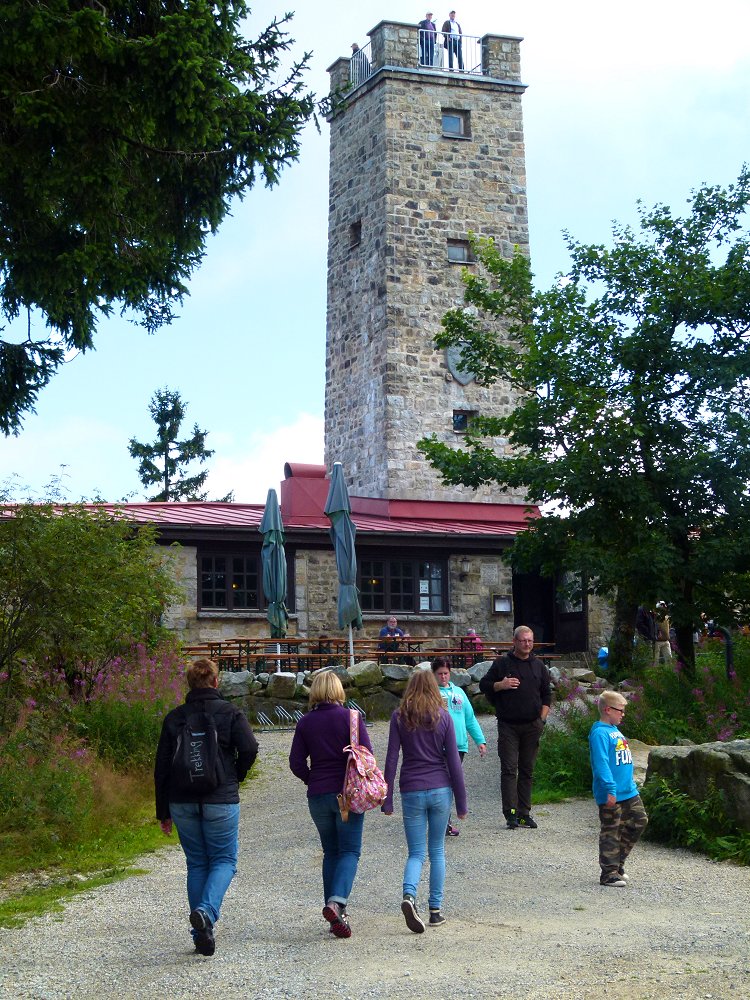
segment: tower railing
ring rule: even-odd
[[[365,82],[372,74],[372,43],[368,42],[364,47],[360,48],[353,52],[350,62],[350,83],[353,89]]]
[[[461,72],[482,76],[482,41],[480,37],[465,35],[444,34],[438,31],[434,32],[418,29],[418,67],[423,68]]]

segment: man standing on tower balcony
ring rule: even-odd
[[[534,636],[532,630],[526,626],[519,626],[514,630],[512,651],[496,659],[480,682],[480,690],[495,708],[498,728],[498,751],[501,767],[501,790],[502,806],[508,829],[527,828],[534,829],[538,826],[530,814],[533,772],[541,737],[551,705],[551,689],[549,673],[544,663],[533,655]]]
[[[418,25],[419,29],[419,39],[420,65],[433,67],[434,63],[436,26],[432,19],[433,15],[432,12],[427,12],[424,20],[420,21]]]
[[[444,47],[447,48],[449,68],[453,69],[453,64],[454,52],[457,57],[459,70],[463,72],[462,39],[462,30],[460,25],[455,18],[456,12],[454,10],[449,12],[449,19],[444,22],[441,30],[444,36]]]

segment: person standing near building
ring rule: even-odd
[[[447,48],[449,69],[453,68],[454,54],[457,58],[459,70],[463,71],[462,37],[462,31],[461,26],[456,20],[456,11],[450,11],[448,19],[444,22],[441,30],[444,37],[444,47]]]
[[[654,666],[658,665],[659,662],[662,657],[665,663],[671,662],[672,658],[672,651],[670,637],[670,622],[668,608],[667,604],[663,601],[659,601],[656,605],[655,615],[656,635],[654,657]]]
[[[464,691],[452,683],[450,662],[447,657],[437,657],[432,663],[432,670],[436,677],[442,698],[454,724],[458,751],[461,762],[468,751],[468,740],[469,734],[478,747],[480,755],[484,759],[487,750],[485,738],[468,697]],[[454,837],[459,835],[459,829],[451,824],[449,815],[446,836]]]
[[[175,826],[186,858],[189,916],[196,953],[206,956],[213,955],[215,950],[214,928],[219,918],[222,901],[237,868],[239,814],[239,786],[256,760],[258,745],[248,721],[240,709],[224,699],[218,692],[219,672],[214,661],[202,658],[191,664],[186,673],[189,690],[185,703],[172,711],[164,718],[156,755],[154,776],[156,800],[156,815],[164,834],[169,836]],[[175,790],[172,778],[173,759],[186,722],[198,715],[211,716],[218,737],[219,773],[223,776],[215,790],[204,794]]]
[[[629,880],[623,865],[640,838],[649,820],[634,781],[632,755],[626,739],[620,730],[627,704],[626,699],[616,691],[604,691],[598,699],[600,720],[593,725],[589,735],[590,756],[593,778],[593,795],[599,808],[600,826],[599,848],[600,882],[602,886],[624,888]]]
[[[539,743],[551,705],[551,689],[549,671],[543,662],[533,655],[534,635],[526,625],[515,628],[512,651],[493,661],[492,665],[480,682],[480,689],[496,710],[498,733],[498,750],[501,766],[501,790],[502,806],[508,829],[526,828],[537,829],[537,824],[531,815],[531,798],[534,766],[539,748]]]
[[[419,33],[419,43],[420,65],[432,67],[434,65],[435,41],[437,31],[436,26],[432,19],[433,15],[432,12],[427,12],[424,19],[418,23]]]

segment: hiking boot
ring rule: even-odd
[[[198,931],[203,931],[212,930],[213,926],[212,922],[206,913],[200,909],[195,909],[190,912],[189,920],[192,927]]]
[[[401,905],[401,909],[408,927],[413,933],[423,933],[425,929],[425,925],[417,911],[414,897],[408,894],[405,894]]]
[[[618,887],[620,888],[628,886],[626,880],[616,871],[600,877],[600,885],[607,887]]]
[[[519,814],[518,819],[518,825],[520,828],[537,829],[538,825],[530,814]]]
[[[517,811],[514,809],[510,809],[506,815],[506,824],[507,828],[511,830],[519,828],[519,819]]]
[[[202,931],[197,931],[194,937],[194,944],[196,953],[209,957],[213,955],[215,951],[215,940],[212,928]]]
[[[350,938],[352,933],[345,912],[345,907],[336,902],[332,901],[324,907],[322,912],[324,917],[330,924],[330,932],[340,938]]]
[[[446,923],[446,919],[439,910],[430,909],[429,918],[429,926],[434,927],[440,926]]]
[[[459,836],[460,832],[458,828],[453,826],[449,824],[446,830],[446,837],[455,837]]]

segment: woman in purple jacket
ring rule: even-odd
[[[467,812],[466,793],[453,722],[445,708],[434,674],[429,670],[416,670],[410,678],[400,706],[391,717],[385,772],[389,793],[381,809],[387,815],[392,815],[394,784],[399,752],[403,751],[400,780],[404,827],[408,846],[408,857],[404,871],[402,911],[409,929],[416,933],[423,933],[425,925],[416,908],[417,889],[426,855],[430,857],[429,924],[434,927],[444,924],[446,920],[441,911],[445,876],[445,833],[454,794],[458,818],[465,819]]]
[[[320,837],[323,855],[324,918],[329,921],[331,932],[339,938],[351,937],[351,930],[346,913],[346,908],[356,873],[361,850],[364,816],[350,811],[347,823],[342,821],[337,796],[342,791],[348,754],[344,754],[344,747],[350,744],[350,711],[344,708],[345,692],[339,679],[333,671],[323,670],[315,675],[310,691],[309,700],[311,710],[297,724],[289,757],[290,769],[307,785],[308,807]],[[372,750],[364,720],[359,716],[359,744]]]

